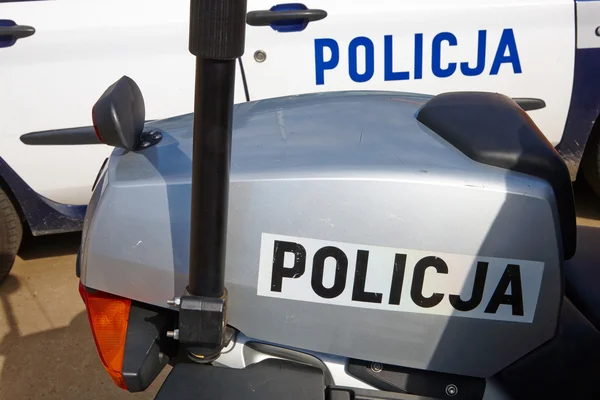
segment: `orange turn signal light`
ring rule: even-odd
[[[123,389],[127,390],[122,372],[124,352],[128,325],[129,314],[131,306],[131,300],[110,294],[98,291],[88,292],[84,286],[80,282],[79,287],[80,294],[86,306],[88,318],[99,356],[104,367],[115,383]]]

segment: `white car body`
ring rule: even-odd
[[[529,113],[552,144],[558,145],[565,136],[576,93],[576,60],[579,50],[600,50],[600,37],[595,25],[600,25],[600,2],[564,0],[376,0],[369,2],[338,0],[304,1],[308,8],[324,9],[328,14],[325,19],[310,23],[302,32],[280,33],[268,27],[247,26],[245,53],[242,60],[250,100],[312,92],[342,90],[385,90],[434,94],[450,91],[469,90],[500,92],[512,97],[542,99],[547,106]],[[90,126],[92,105],[107,87],[123,75],[128,75],[140,85],[146,102],[146,119],[151,120],[192,112],[193,103],[194,60],[188,52],[189,0],[59,0],[7,2],[0,3],[0,18],[35,27],[35,34],[0,50],[0,157],[34,193],[55,203],[84,206],[90,199],[92,185],[102,163],[113,149],[106,146],[27,146],[20,141],[21,135],[32,132]],[[248,11],[270,9],[276,2],[264,0],[248,0]],[[235,102],[247,101],[241,72],[238,67]],[[267,56],[264,61],[254,55],[260,50]],[[586,122],[590,132],[597,115]]]

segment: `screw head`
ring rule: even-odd
[[[166,334],[167,337],[172,338],[176,340],[180,339],[179,338],[179,329],[175,329],[174,331],[167,331]]]
[[[382,371],[383,367],[381,363],[373,362],[370,367],[373,372],[378,373]]]
[[[179,297],[175,297],[175,298],[168,300],[167,299],[167,304],[173,306],[179,306],[181,303],[181,299]]]
[[[262,50],[257,50],[254,54],[254,58],[256,62],[261,63],[265,61],[267,57],[266,53]]]
[[[596,36],[600,37],[600,26],[598,26],[595,31]]]
[[[453,384],[448,384],[445,390],[445,391],[447,395],[452,397],[457,395],[458,393],[458,388],[457,386]]]

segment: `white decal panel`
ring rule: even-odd
[[[504,259],[336,242],[262,233],[257,295],[318,303],[401,312],[405,312],[529,323],[533,321],[541,285],[544,263],[536,261]]]
[[[576,17],[577,24],[577,48],[579,49],[600,48],[600,1],[576,1],[577,19]]]

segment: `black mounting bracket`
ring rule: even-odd
[[[227,292],[220,298],[188,295],[181,296],[168,301],[169,305],[175,306],[179,308],[178,328],[173,331],[167,332],[167,336],[177,340],[185,347],[191,359],[200,363],[209,363],[215,359],[229,342],[233,334],[232,330],[226,326],[227,316]]]

